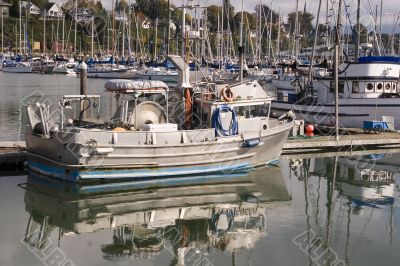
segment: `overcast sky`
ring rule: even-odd
[[[383,13],[385,14],[383,17],[383,24],[390,25],[390,29],[393,29],[394,20],[394,16],[387,13],[396,13],[400,12],[400,6],[399,4],[400,0],[383,0]],[[378,10],[380,10],[380,6],[381,0],[361,0],[362,6],[361,8],[364,24],[371,24],[370,7],[373,13],[375,13],[375,8],[378,4]],[[296,0],[272,0],[272,9],[276,11],[281,10],[283,16],[286,16],[289,12],[295,12]],[[307,11],[315,15],[316,16],[319,0],[299,0],[299,10],[303,11],[306,2]],[[243,0],[245,10],[252,12],[257,4],[262,3],[266,5],[271,5],[271,0]],[[343,0],[348,7],[348,12],[354,24],[357,4],[357,0]],[[202,6],[206,5],[215,4],[221,5],[222,0],[194,0],[194,4],[198,3]],[[236,12],[241,10],[241,0],[231,0],[231,2],[235,7]],[[326,0],[322,0],[322,7],[321,20],[324,21],[325,19]],[[112,0],[101,0],[106,8],[111,8]],[[184,1],[187,3],[187,0],[171,0],[176,6],[181,6]],[[335,2],[337,6],[338,0],[329,0],[330,3]],[[346,16],[346,12],[343,12],[343,16]],[[131,2],[135,2],[135,0],[130,0]],[[396,30],[400,30],[399,26]]]

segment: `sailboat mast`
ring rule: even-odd
[[[94,58],[94,16],[92,16],[91,31],[91,57]]]
[[[182,17],[181,28],[182,26],[181,34],[182,32],[181,41],[181,56],[184,61],[185,59],[185,50],[186,42],[185,44],[186,38],[186,30],[185,26],[186,22],[185,17],[186,16],[185,1],[183,0],[182,5]]]
[[[76,0],[75,3],[75,17],[74,15],[75,19],[74,32],[74,53],[77,54],[77,14],[78,4],[78,0]]]
[[[46,53],[46,11],[44,11],[43,24],[43,55],[47,54]]]
[[[358,0],[357,7],[357,21],[356,38],[355,56],[355,61],[358,61],[358,59],[360,55],[360,50],[359,52],[360,44],[360,29],[361,31],[360,22],[360,4],[361,0]]]
[[[298,54],[298,35],[299,35],[298,31],[299,27],[298,28],[299,21],[298,23],[299,17],[298,8],[299,4],[299,0],[297,0],[296,3],[296,8],[295,21],[294,38],[294,55],[297,60]]]
[[[22,34],[21,36],[22,32],[22,3],[23,2],[19,1],[19,39],[20,49],[20,53],[21,55],[23,53],[22,48],[23,50],[22,45]]]
[[[310,84],[311,94],[313,94],[313,85],[312,87],[313,79],[313,67],[315,51],[317,44],[318,35],[319,31],[319,24],[321,8],[322,4],[322,0],[319,0],[319,3],[317,16],[315,29],[314,34],[313,46],[311,54],[310,65],[309,73],[308,77],[308,81]]]
[[[1,25],[2,23],[1,32],[1,52],[4,52],[4,13],[2,8],[1,13]]]
[[[170,0],[168,0],[168,20],[167,31],[166,48],[167,55],[171,54],[170,53],[170,46],[171,30],[171,4]]]
[[[339,75],[338,71],[339,67],[339,52],[340,36],[341,16],[341,12],[342,0],[339,0],[339,5],[337,17],[337,23],[335,31],[335,39],[334,60],[334,69],[335,91],[335,119],[336,137],[336,141],[340,140],[339,139],[339,91],[338,93],[339,87],[339,79],[338,75]]]
[[[114,0],[112,0],[112,55],[115,56],[115,7]]]
[[[239,80],[241,84],[243,81],[243,75],[244,59],[243,42],[243,0],[242,0],[241,5],[241,20],[240,27],[239,52],[239,60],[240,66],[239,70],[240,76],[239,74],[240,79]]]

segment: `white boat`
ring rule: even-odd
[[[178,84],[179,76],[178,78],[178,73],[176,70],[172,70],[164,67],[151,67],[140,70],[138,73],[138,78],[144,80],[154,80],[161,81],[169,85],[170,86],[174,86]]]
[[[358,128],[362,128],[365,120],[382,120],[384,116],[392,116],[396,119],[394,127],[400,129],[400,89],[399,84],[400,62],[400,58],[384,57],[365,57],[356,62],[342,64],[340,67],[339,78],[339,125],[343,127]],[[303,119],[312,123],[320,125],[335,125],[335,95],[334,91],[335,85],[333,76],[324,74],[314,77],[314,85],[313,96],[302,97],[303,92],[291,92],[280,90],[277,91],[277,100],[272,103],[272,110],[279,114],[290,110],[294,111],[298,119]]]
[[[2,70],[3,72],[14,73],[32,73],[32,67],[28,64],[30,63],[23,62],[7,61],[9,62],[5,62],[4,61]]]
[[[76,75],[76,70],[75,70],[78,64],[77,64],[73,59],[68,62],[63,62],[57,65],[53,68],[53,73],[62,74],[72,75]]]
[[[33,58],[30,64],[32,68],[32,72],[48,73],[46,74],[52,73],[55,66],[55,62],[53,60],[45,58],[44,59],[40,58]]]
[[[114,64],[90,64],[88,67],[87,77],[90,78],[95,78],[116,79],[129,79],[136,78],[136,70],[132,68],[129,68],[125,66]],[[77,70],[79,73],[79,68]]]

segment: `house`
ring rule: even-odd
[[[76,14],[74,8],[70,13],[73,18],[74,16],[74,20],[75,20],[78,22],[87,22],[91,20],[94,15],[94,10],[86,8],[78,8]]]
[[[28,15],[40,15],[41,13],[41,9],[35,5],[31,2],[26,1],[22,1],[21,4],[22,8],[26,10]]]
[[[51,19],[52,18],[60,18],[64,17],[64,14],[60,6],[56,3],[47,3],[44,8],[46,13],[47,17]]]
[[[13,5],[4,1],[0,0],[0,9],[1,13],[0,14],[2,14],[5,18],[9,17],[9,8]]]

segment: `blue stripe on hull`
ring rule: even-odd
[[[32,170],[41,174],[57,178],[74,182],[79,182],[79,180],[86,180],[107,179],[111,180],[126,179],[133,179],[137,180],[142,179],[151,179],[165,177],[172,177],[193,175],[212,174],[218,173],[227,174],[233,171],[245,170],[251,168],[250,163],[244,163],[226,166],[213,166],[209,167],[205,166],[199,166],[187,168],[178,167],[174,168],[143,169],[135,169],[123,170],[115,169],[107,171],[101,170],[79,170],[77,169],[72,171],[68,174],[65,173],[65,169],[35,162],[29,162],[28,167]]]

